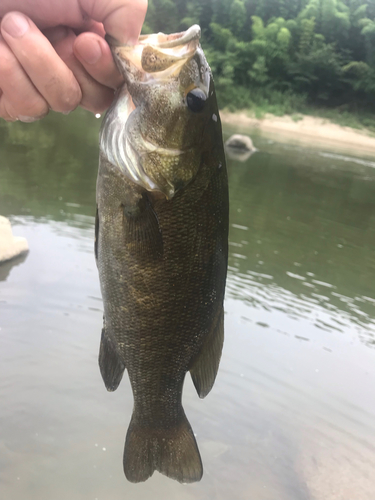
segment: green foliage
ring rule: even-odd
[[[290,65],[289,71],[299,91],[307,93],[313,101],[319,104],[326,103],[327,105],[331,102],[336,101],[337,99],[344,90],[342,59],[336,52],[334,45],[325,43],[319,44],[315,43],[309,53],[299,53],[294,63]]]
[[[360,6],[353,12],[352,18],[354,23],[357,23],[362,19],[366,17],[367,7],[369,6],[366,4],[364,4]]]
[[[307,19],[302,19],[300,26],[300,35],[298,47],[301,54],[306,54],[310,52],[314,39],[315,21],[315,17]]]
[[[231,40],[233,35],[230,30],[222,27],[216,23],[211,23],[210,26],[213,44],[215,48],[221,51],[225,51],[229,41]]]
[[[370,66],[366,63],[361,61],[359,62],[353,61],[343,67],[343,72],[348,78],[354,90],[362,92],[369,95],[375,96],[375,68]]]
[[[253,64],[251,69],[249,71],[248,69],[248,74],[251,80],[258,84],[262,84],[266,83],[269,78],[267,72],[266,58],[263,56],[258,56],[256,60]]]
[[[178,21],[179,17],[177,14],[177,2],[173,0],[149,0],[148,11],[146,23],[147,28],[153,32],[171,32],[175,31],[176,27],[179,23]]]
[[[242,0],[234,0],[231,6],[230,11],[230,25],[233,33],[237,36],[241,34],[245,23],[246,17],[246,11],[245,6]]]
[[[171,32],[182,30],[195,23],[201,24],[205,51],[214,74],[219,103],[233,108],[254,106],[258,109],[298,112],[303,103],[329,107],[346,107],[370,110],[374,108],[375,98],[375,0],[204,0],[149,0],[149,8],[143,31],[147,33],[160,31]]]
[[[361,32],[365,40],[366,52],[367,60],[370,64],[375,65],[375,21],[370,21],[364,26]]]

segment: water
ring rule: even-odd
[[[98,120],[80,111],[68,117],[54,116],[33,125],[0,125],[0,214],[11,218],[14,234],[27,237],[30,247],[29,256],[0,267],[0,493],[6,500],[94,500],[147,499],[326,500],[373,500],[375,456],[375,252],[375,159],[356,152],[279,142],[253,132],[252,136],[259,151],[245,162],[229,161],[231,217],[229,272],[226,299],[226,340],[220,372],[212,393],[200,401],[188,376],[183,397],[185,409],[195,432],[206,469],[201,483],[183,486],[156,473],[144,484],[132,485],[125,480],[122,469],[123,443],[132,408],[132,398],[127,376],[115,393],[107,393],[100,376],[97,361],[103,310],[93,252]]]

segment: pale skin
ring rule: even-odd
[[[113,61],[109,46],[104,39],[105,32],[125,44],[134,44],[138,38],[147,9],[147,0],[0,0],[0,117],[8,121],[17,121],[31,122],[46,116],[51,109],[63,113],[69,113],[79,105],[95,113],[99,113],[107,109],[113,99],[114,91],[121,83],[122,79]]]

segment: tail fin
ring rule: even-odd
[[[171,428],[157,429],[141,426],[135,423],[133,417],[128,430],[125,444],[124,457],[124,471],[128,480],[135,483],[147,480],[156,470],[165,475],[182,483],[192,483],[200,480],[203,473],[202,462],[194,435],[186,416],[183,414],[177,425]]]

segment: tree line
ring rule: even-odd
[[[316,106],[357,111],[361,109],[371,111],[375,109],[375,0],[169,0],[149,0],[149,7],[143,33],[182,31],[197,22],[202,28],[202,44],[213,72],[220,105],[237,109],[251,107],[253,103],[270,102],[289,102],[293,112],[300,102]]]

